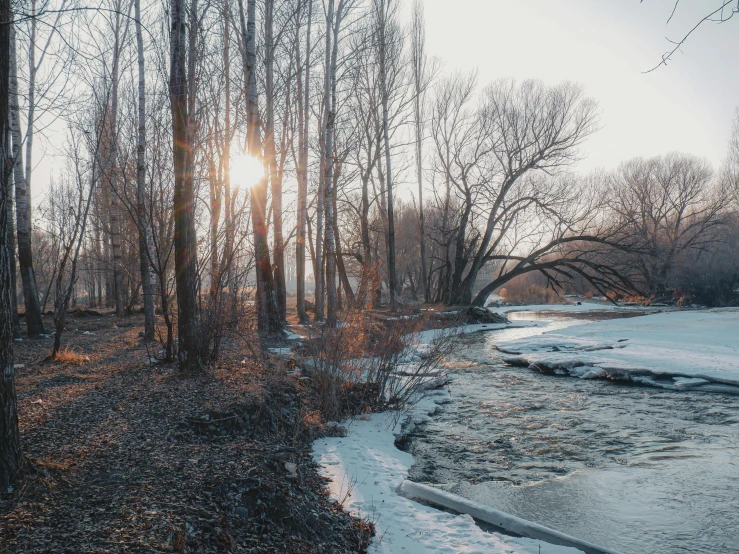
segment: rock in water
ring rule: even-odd
[[[501,315],[492,312],[485,308],[476,306],[471,306],[466,311],[466,322],[469,324],[503,324],[508,323],[507,318]]]

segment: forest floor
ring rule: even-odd
[[[70,315],[63,340],[77,360],[66,363],[48,362],[52,339],[25,339],[15,343],[18,403],[23,447],[30,464],[13,491],[0,493],[0,553],[199,552],[301,552],[363,552],[370,540],[373,526],[342,511],[339,504],[331,501],[311,455],[311,440],[326,433],[298,379],[286,376],[286,367],[263,358],[256,337],[225,345],[220,361],[199,377],[185,377],[172,365],[152,364],[142,337],[143,319],[139,314],[119,321],[110,315],[82,317],[80,313]],[[156,343],[149,345],[152,356],[161,347]]]

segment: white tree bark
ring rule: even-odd
[[[22,138],[20,122],[19,91],[17,73],[17,48],[15,27],[12,25],[10,32],[9,112],[12,143],[13,169],[13,177],[15,189],[16,216],[18,255],[24,298],[27,330],[30,336],[39,335],[45,333],[41,315],[41,310],[32,258],[31,239],[31,209],[30,196],[23,168],[23,159]]]
[[[147,253],[150,248],[151,234],[147,215],[146,200],[146,162],[145,158],[146,146],[146,107],[145,84],[145,62],[141,15],[140,0],[134,0],[137,49],[138,75],[138,125],[137,148],[137,213],[139,237],[139,257],[144,305],[145,327],[145,340],[154,340],[155,311],[154,306],[155,282],[149,258],[151,252]]]

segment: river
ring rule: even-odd
[[[476,501],[563,532],[629,554],[676,553],[739,553],[739,396],[685,391],[672,391],[624,383],[540,374],[528,369],[505,366],[493,345],[584,322],[545,314],[516,314],[515,318],[536,320],[536,327],[512,328],[463,336],[447,364],[454,379],[450,387],[451,401],[441,406],[428,422],[416,428],[404,444],[416,459],[409,479],[430,483]]]

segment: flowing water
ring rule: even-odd
[[[431,483],[476,501],[627,554],[677,553],[739,553],[739,396],[694,392],[679,392],[606,381],[594,381],[540,374],[528,369],[509,367],[501,363],[493,345],[507,339],[517,339],[583,322],[570,319],[537,322],[534,328],[513,328],[464,336],[450,365],[455,378],[451,385],[451,401],[440,407],[430,421],[414,430],[406,444],[416,461],[409,476],[414,481]]]

